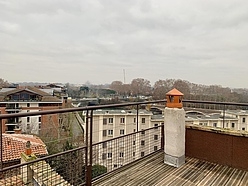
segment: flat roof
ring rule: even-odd
[[[144,158],[138,161],[122,167],[94,181],[92,185],[97,186],[115,185],[122,186],[145,185],[159,186],[164,185],[185,185],[205,186],[213,185],[211,186],[227,185],[244,186],[248,185],[248,171],[241,170],[222,165],[201,160],[194,158],[186,157],[186,163],[180,167],[177,168],[164,164],[164,152],[159,152]]]

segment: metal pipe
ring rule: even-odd
[[[139,129],[139,125],[138,127],[139,124],[138,121],[139,111],[139,107],[138,109],[139,105],[136,105],[136,119],[137,127],[136,125],[137,129],[136,129],[138,133]]]
[[[85,142],[86,144],[85,155],[86,153],[85,158],[85,177],[86,185],[89,186],[90,186],[89,179],[90,176],[88,175],[90,174],[88,168],[88,152],[89,148],[88,139],[88,127],[89,129],[88,124],[89,124],[88,119],[89,119],[88,114],[89,111],[87,109],[86,114],[86,137]]]
[[[0,119],[0,126],[1,124],[0,129],[0,146],[1,150],[0,157],[1,161],[0,168],[2,171],[3,167],[3,153],[2,155],[3,151],[3,145],[2,132],[3,132],[2,129],[3,123],[2,125],[2,121],[4,120]]]

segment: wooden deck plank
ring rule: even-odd
[[[160,186],[164,185],[169,186],[179,185],[188,186],[207,186],[211,185],[215,186],[220,185],[236,185],[243,186],[248,184],[248,172],[221,165],[200,160],[193,158],[186,158],[186,163],[180,167],[177,168],[164,164],[164,153],[160,152],[136,162],[118,169],[95,181],[93,183],[94,186],[100,186],[98,185],[107,186],[105,185],[112,186],[126,186],[147,185]]]

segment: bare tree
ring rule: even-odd
[[[5,79],[0,78],[0,88],[6,87],[10,85],[9,84],[8,81],[3,80]]]
[[[152,88],[151,90],[151,88],[150,81],[142,78],[135,78],[137,79],[133,79],[130,86],[133,94],[135,96],[146,95],[150,95],[151,93]]]

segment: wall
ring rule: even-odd
[[[248,133],[244,133],[241,136],[241,131],[237,133],[234,133],[230,131],[223,131],[216,129],[207,128],[189,125],[190,126],[186,126],[186,156],[193,157],[224,165],[227,165],[239,169],[248,170]]]

